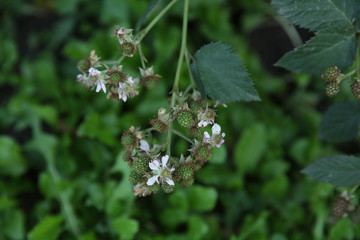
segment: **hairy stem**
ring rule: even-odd
[[[138,33],[135,37],[136,40],[140,42],[152,28],[161,18],[177,1],[178,0],[172,0],[155,18],[151,21],[147,27]]]
[[[142,67],[145,71],[146,67],[145,63],[146,59],[142,51],[141,45],[139,43],[138,47],[139,51],[140,59],[142,66]]]
[[[173,106],[174,108],[176,96],[178,94],[179,90],[179,85],[180,75],[186,47],[187,32],[188,14],[189,0],[185,0],[184,3],[183,19],[182,34],[181,46],[176,72],[174,83],[172,91],[170,110]],[[171,152],[171,141],[173,126],[173,121],[169,121],[167,141],[167,147],[166,154],[170,156]]]
[[[185,140],[192,144],[194,144],[194,142],[189,138],[184,135],[184,134],[177,130],[173,129],[173,131],[172,129],[173,133],[179,136]]]

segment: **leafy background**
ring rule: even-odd
[[[355,141],[345,143],[327,143],[317,138],[322,114],[335,102],[354,101],[349,88],[343,88],[337,98],[330,100],[324,95],[324,84],[319,76],[300,74],[294,75],[272,66],[285,53],[294,47],[283,27],[285,20],[279,17],[268,1],[192,0],[190,7],[189,32],[189,49],[192,53],[209,42],[221,41],[232,46],[235,54],[241,58],[263,102],[233,103],[218,112],[218,121],[227,135],[225,147],[217,151],[212,162],[197,173],[195,185],[189,188],[178,187],[174,193],[167,195],[162,193],[145,198],[134,198],[128,178],[129,170],[120,157],[124,150],[120,143],[121,133],[131,126],[147,126],[149,118],[155,115],[158,108],[167,104],[166,97],[172,84],[180,41],[182,5],[180,0],[144,40],[143,49],[149,61],[163,78],[154,90],[141,92],[140,96],[124,104],[106,100],[105,96],[85,89],[75,81],[77,73],[76,62],[94,49],[104,59],[117,59],[120,55],[117,44],[110,36],[114,24],[134,28],[148,1],[116,0],[93,1],[77,0],[1,0],[0,65],[0,239],[154,239],[158,240],[199,239],[269,239],[273,240],[294,239],[360,239],[360,228],[345,218],[334,224],[328,224],[333,198],[339,192],[332,185],[314,181],[299,172],[316,159],[341,154],[353,155],[360,151]],[[136,74],[139,61],[136,57],[123,63],[127,72]],[[298,27],[303,42],[315,34]],[[185,66],[182,73],[181,87],[185,88],[189,81]],[[175,152],[180,153],[187,148],[180,140],[175,147]]]

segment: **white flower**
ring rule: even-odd
[[[153,66],[150,67],[145,69],[145,70],[141,68],[139,68],[140,70],[141,77],[151,76],[155,74],[154,73]]]
[[[170,170],[167,166],[167,163],[169,159],[169,157],[170,156],[166,155],[162,157],[161,162],[161,164],[157,159],[150,163],[149,162],[149,166],[152,171],[154,175],[150,178],[148,179],[147,184],[149,186],[154,184],[155,182],[160,183],[160,182],[163,183],[165,182],[170,185],[175,185],[175,184],[171,177],[171,172],[172,172],[176,169],[172,168]]]
[[[105,84],[106,83],[103,78],[104,78],[103,74],[98,70],[95,68],[93,68],[91,67],[88,72],[89,72],[89,75],[94,82],[97,86],[96,88],[96,92],[98,92],[102,89],[104,93],[106,93],[106,89]]]
[[[95,77],[100,76],[101,72],[98,70],[92,67],[87,71],[89,72],[89,76],[91,77]]]
[[[210,143],[208,144],[214,145],[219,148],[224,142],[225,133],[221,133],[221,129],[220,125],[219,125],[215,123],[212,128],[212,136],[210,137],[209,133],[206,131],[205,130],[203,141],[206,143]]]
[[[121,99],[125,102],[126,102],[128,97],[132,97],[131,98],[135,97],[138,93],[139,92],[135,90],[138,88],[139,79],[134,79],[130,76],[131,77],[128,77],[127,81],[123,83],[119,82],[119,86],[118,91],[119,99]]]
[[[140,149],[144,151],[145,152],[149,152],[150,151],[150,147],[146,140],[140,140]]]
[[[199,127],[205,127],[210,124],[214,124],[214,120],[216,116],[216,114],[214,110],[210,108],[206,107],[206,109],[204,110],[199,110],[197,115],[198,121],[199,119],[198,126]]]

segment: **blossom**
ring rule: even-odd
[[[169,159],[169,155],[166,155],[162,157],[161,162],[157,159],[156,159],[152,162],[149,163],[149,166],[152,171],[154,175],[150,178],[148,179],[147,184],[147,185],[152,186],[155,182],[159,183],[163,183],[165,182],[170,185],[175,185],[175,184],[171,177],[171,173],[176,169],[167,167],[167,163]]]
[[[135,90],[138,88],[139,79],[133,79],[131,76],[126,79],[128,80],[123,83],[119,82],[119,86],[118,91],[119,99],[121,99],[125,102],[126,102],[128,97],[132,97],[131,98],[135,97],[138,93],[139,92]]]
[[[106,89],[105,84],[107,82],[105,82],[103,74],[98,70],[95,68],[91,67],[88,72],[89,72],[89,76],[93,79],[94,83],[97,85],[96,90],[96,92],[98,92],[102,89],[104,93],[106,93]]]
[[[144,151],[145,152],[149,152],[150,151],[150,147],[146,140],[140,140],[140,149]]]
[[[206,109],[204,110],[199,110],[198,113],[197,117],[199,121],[198,123],[198,127],[205,127],[210,124],[213,124],[216,116],[216,114],[214,110],[210,108],[206,107]]]
[[[221,129],[220,125],[215,123],[212,128],[212,135],[211,137],[207,131],[205,131],[203,141],[206,143],[210,143],[208,144],[214,145],[219,148],[224,142],[225,133],[221,133]]]
[[[154,73],[153,66],[150,67],[145,69],[145,70],[141,68],[139,68],[141,76],[142,77],[150,76],[154,75]]]

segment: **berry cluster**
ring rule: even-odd
[[[124,73],[123,70],[123,66],[116,63],[110,67],[105,64],[106,61],[101,62],[99,57],[95,53],[95,49],[90,53],[90,57],[85,57],[78,62],[78,68],[83,74],[78,74],[77,79],[81,84],[88,88],[92,89],[96,88],[96,92],[103,91],[104,93],[108,93],[107,98],[120,99],[125,102],[130,98],[133,98],[140,93],[136,90],[140,87],[139,84],[143,87],[150,89],[154,88],[158,81],[159,81],[160,75],[154,73],[153,67],[145,68],[139,68],[140,72],[139,77],[134,77]],[[126,29],[122,27],[115,27],[113,36],[116,36],[122,50],[122,56],[132,57],[136,52],[136,47],[139,43],[132,34],[132,29]]]
[[[144,130],[133,126],[122,134],[121,143],[126,149],[121,159],[127,162],[131,169],[129,179],[134,184],[133,191],[136,196],[147,196],[153,193],[157,193],[161,188],[166,194],[173,191],[176,183],[186,186],[194,184],[194,172],[198,170],[213,157],[213,148],[220,147],[224,142],[225,133],[221,133],[221,127],[215,121],[216,115],[216,108],[220,103],[201,99],[201,95],[193,84],[184,92],[172,91],[172,98],[170,108],[159,108],[157,117],[150,120],[151,127]],[[132,36],[132,30],[116,26],[112,35],[118,39],[123,56],[112,66],[107,66],[92,50],[90,57],[86,57],[78,62],[78,68],[82,73],[77,76],[77,80],[86,87],[107,93],[108,98],[120,99],[125,102],[139,94],[138,90],[139,86],[151,89],[158,83],[160,75],[154,73],[153,67],[145,68],[140,68],[139,77],[130,76],[123,71],[123,66],[119,64],[123,57],[132,57],[136,52],[138,41],[136,36]],[[171,155],[171,140],[173,133],[189,143],[188,153],[177,157]],[[139,53],[143,67],[146,61],[143,55]]]
[[[341,217],[349,216],[351,220],[355,223],[359,223],[360,221],[360,214],[355,203],[354,202],[354,196],[350,195],[347,190],[342,193],[342,194],[335,197],[332,208],[332,214],[338,219],[343,218]]]
[[[225,134],[221,132],[221,127],[215,123],[216,112],[214,107],[209,107],[209,102],[205,103],[201,99],[195,98],[199,93],[195,91],[191,96],[181,96],[177,101],[183,105],[177,105],[169,110],[162,108],[158,111],[158,118],[149,120],[152,127],[142,131],[138,128],[132,127],[122,135],[122,145],[127,149],[123,155],[123,159],[131,167],[130,180],[134,185],[133,192],[138,196],[147,196],[153,193],[157,193],[161,187],[164,192],[169,193],[174,190],[176,182],[184,186],[191,186],[194,182],[194,171],[198,170],[207,162],[212,159],[214,147],[220,147],[224,141]],[[174,123],[175,119],[178,124],[178,130],[170,130],[188,140],[190,144],[188,157],[181,154],[180,157],[171,156],[162,154],[166,149],[168,143],[158,144],[156,139],[161,139],[161,133],[166,133],[170,122]],[[207,131],[211,124],[212,135]],[[195,105],[191,103],[197,101]]]
[[[326,84],[325,90],[327,95],[330,97],[333,97],[337,95],[340,89],[340,83],[342,80],[344,76],[336,66],[332,66],[323,70],[322,77]],[[350,85],[352,94],[359,100],[360,100],[360,79],[356,78],[355,79]]]

